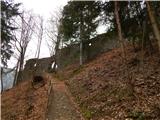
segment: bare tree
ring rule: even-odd
[[[49,18],[49,25],[46,31],[47,33],[48,39],[49,37],[48,42],[48,46],[50,50],[50,53],[53,58],[54,62],[54,65],[50,65],[52,66],[52,70],[55,70],[56,68],[57,62],[56,58],[58,50],[59,50],[61,39],[60,33],[61,27],[60,29],[61,25],[62,9],[60,8],[56,13],[55,11],[53,15],[52,13],[50,20]]]
[[[33,32],[34,26],[35,26],[34,19],[33,15],[32,14],[28,14],[27,12],[27,15],[23,12],[21,16],[20,15],[21,21],[21,29],[20,38],[16,38],[15,42],[15,46],[19,54],[18,57],[16,68],[14,82],[14,86],[18,81],[16,80],[21,80],[21,73],[23,69],[24,64],[24,60],[27,47],[29,42],[30,42]]]
[[[40,56],[41,45],[43,37],[44,29],[44,25],[43,27],[44,21],[44,20],[42,16],[40,16],[38,17],[39,23],[38,21],[39,25],[37,27],[38,32],[38,36],[36,37],[38,37],[38,41],[37,48],[35,56],[36,60],[36,62],[34,66],[34,68],[33,75],[34,75],[37,69],[39,56]]]
[[[150,1],[146,1],[147,8],[149,16],[153,30],[153,31],[158,42],[159,50],[160,52],[160,31],[159,31],[157,23],[155,18],[153,9],[149,2]]]
[[[121,47],[123,55],[124,60],[125,58],[125,52],[124,48],[125,48],[124,44],[124,40],[123,39],[121,26],[120,21],[119,14],[118,10],[119,11],[118,3],[119,2],[115,1],[115,16],[117,25],[118,33],[119,40]]]
[[[1,91],[2,93],[4,88],[3,87],[3,81],[2,76],[3,72],[3,68],[2,67],[0,68],[1,74]]]
[[[80,56],[79,61],[80,59],[79,63],[80,61],[80,67],[83,63],[83,33],[84,35],[83,28],[83,16],[82,18],[83,15],[81,11],[80,22],[80,50],[79,48],[80,52]]]
[[[59,31],[60,27],[60,22],[62,15],[62,10],[60,7],[57,12],[56,10],[53,15],[52,13],[51,16],[51,17],[48,21],[49,24],[48,25],[46,31],[47,35],[49,39],[48,40],[49,46],[53,48],[52,49],[50,48],[51,51],[50,51],[52,55],[53,55],[55,51],[54,51],[56,44]]]
[[[132,77],[129,73],[129,71],[126,58],[125,43],[122,35],[122,31],[121,24],[119,16],[119,10],[118,1],[116,1],[114,2],[115,8],[115,16],[117,25],[118,33],[119,40],[121,47],[123,56],[122,57],[123,61],[124,60],[125,67],[125,71],[124,71],[127,75],[127,81],[126,82],[127,86],[132,94],[134,93],[134,88],[133,84]]]
[[[38,41],[37,48],[35,56],[37,59],[39,58],[41,45],[43,37],[44,26],[43,25],[44,22],[43,17],[39,16],[39,20],[38,33]]]

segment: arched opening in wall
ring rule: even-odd
[[[35,68],[37,65],[37,63],[35,63],[34,66]]]
[[[55,68],[54,67],[55,62],[54,61],[51,65],[51,69]]]
[[[51,66],[51,67],[53,70],[55,65],[55,69],[56,71],[58,67],[57,63],[56,66],[54,61]]]
[[[36,89],[45,85],[45,81],[43,77],[41,76],[33,76],[32,84],[33,88],[37,88]]]

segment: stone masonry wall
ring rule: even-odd
[[[102,34],[94,38],[87,41],[84,41],[83,44],[83,62],[85,62],[92,59],[98,55],[99,54],[103,52],[109,51],[110,50],[118,46],[118,41],[115,35],[112,34],[112,36],[105,33],[106,34]],[[80,54],[79,44],[73,44],[75,45],[67,46],[67,47],[62,49],[58,51],[57,59],[58,63],[58,69],[62,69],[68,65],[76,63],[80,62],[79,61],[79,52]]]
[[[31,59],[27,60],[23,71],[22,74],[23,74],[23,78],[24,80],[29,79],[33,77],[33,75],[41,75],[45,72],[48,72],[54,60],[54,58],[52,57],[48,57],[46,58],[42,58],[37,60],[35,57],[35,59]],[[36,62],[37,62],[37,67],[34,67]]]
[[[115,35],[113,34],[109,35],[106,33],[104,34],[98,35],[98,36],[92,39],[83,42],[83,63],[95,58],[98,55],[102,53],[110,50],[118,46],[118,41]],[[54,61],[54,57],[53,56],[51,57],[39,59],[31,59],[27,61],[26,62],[25,67],[23,71],[23,79],[28,79],[34,75],[40,75],[44,73],[44,72],[48,72],[51,67],[51,66]],[[58,70],[62,69],[69,65],[77,63],[79,64],[79,52],[80,54],[79,44],[74,44],[72,45],[71,45],[59,50],[56,57],[57,61]],[[34,66],[36,62],[37,60],[37,65],[36,70]]]

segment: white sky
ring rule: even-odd
[[[17,2],[23,3],[23,7],[28,10],[33,10],[34,13],[39,14],[45,17],[49,17],[51,15],[49,14],[56,10],[60,7],[66,5],[68,0],[15,0],[15,2],[19,3]]]
[[[61,8],[66,5],[68,0],[14,0],[15,3],[22,3],[21,8],[23,10],[30,11],[30,10],[35,14],[42,16],[44,19],[44,24],[46,24],[46,22],[50,17],[51,13],[55,13],[53,12],[56,11],[61,7]],[[27,49],[26,54],[26,59],[34,58],[35,56],[35,54],[37,46],[36,46],[38,39],[33,38],[30,42]],[[40,58],[47,57],[49,57],[50,56],[48,47],[47,46],[46,39],[43,39],[42,41],[40,54]],[[9,61],[8,66],[10,67],[14,67],[16,64],[16,60],[12,57]]]
[[[24,9],[28,10],[32,10],[34,12],[32,13],[38,14],[42,16],[43,16],[44,20],[44,24],[46,24],[46,22],[49,18],[52,12],[53,14],[55,10],[56,11],[61,7],[62,7],[67,4],[67,1],[69,0],[15,0],[15,2],[19,2],[23,4],[24,5],[22,5]],[[45,37],[42,41],[40,54],[40,58],[44,57],[48,57],[49,55],[49,50],[47,46],[46,40]],[[35,55],[34,56],[30,54],[31,52],[34,53],[33,51],[35,51],[37,39],[35,39],[31,41],[29,45],[28,50],[26,53],[26,54],[30,59],[30,57],[34,57]]]

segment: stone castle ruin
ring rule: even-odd
[[[115,35],[110,36],[106,33],[99,35],[98,36],[94,38],[83,42],[83,61],[84,63],[90,60],[95,58],[98,55],[102,53],[110,50],[116,47],[117,47],[118,44],[117,43],[118,41]],[[71,64],[79,63],[80,45],[81,44],[74,44],[69,46],[68,46],[58,51],[57,60],[58,69],[62,69],[67,66]]]
[[[27,60],[23,71],[22,74],[23,74],[23,78],[24,80],[29,79],[33,77],[33,75],[41,75],[45,72],[48,72],[51,66],[54,61],[54,57],[52,56],[53,57],[42,58],[37,60],[35,57],[35,59],[31,59]]]
[[[84,63],[90,60],[95,58],[98,55],[102,53],[110,50],[118,46],[118,41],[116,35],[108,35],[108,33],[104,33],[104,34],[99,35],[96,37],[87,41],[84,41],[83,44],[83,63]],[[81,44],[73,44],[71,45],[66,47],[58,50],[56,58],[57,62],[58,70],[62,69],[69,65],[79,63],[79,56],[80,50],[79,45]],[[53,63],[54,63],[54,58],[53,56],[51,57],[43,58],[36,60],[38,59],[31,59],[27,61],[26,62],[25,67],[23,72],[24,74],[24,78],[28,78],[28,75],[29,77],[31,73],[32,75],[35,65],[36,61],[37,63],[36,74],[41,74],[45,72],[49,72]]]

